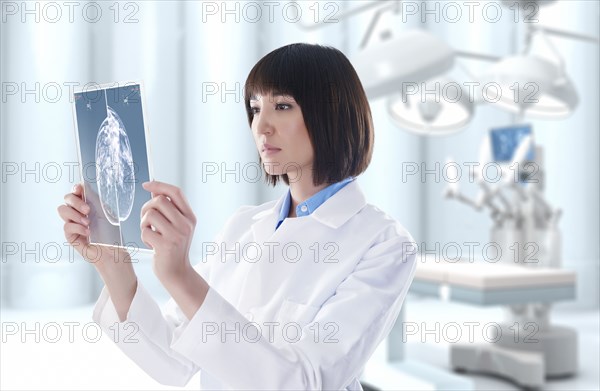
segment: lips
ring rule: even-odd
[[[279,151],[282,149],[266,143],[264,145],[263,143],[262,151],[264,152],[275,151]]]

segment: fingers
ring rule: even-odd
[[[89,225],[89,219],[79,212],[73,208],[69,206],[63,204],[58,207],[58,212],[60,217],[66,222],[72,222],[80,224],[87,226]]]
[[[152,193],[153,197],[155,197],[159,195],[163,195],[169,198],[177,208],[184,216],[189,218],[195,222],[195,217],[187,200],[181,189],[175,186],[167,184],[162,182],[156,181],[150,181],[142,184],[144,188]]]
[[[75,184],[73,187],[72,193],[78,196],[82,196],[83,192],[83,185],[81,184]]]
[[[159,195],[146,202],[143,206],[141,210],[141,216],[143,217],[149,210],[154,209],[158,211],[172,224],[177,227],[186,222],[184,217],[176,206],[163,195]]]
[[[146,228],[143,228],[141,234],[141,238],[144,243],[151,248],[155,248],[154,244],[157,243],[160,238],[161,235],[157,232],[152,231],[152,229],[148,227],[144,227]]]
[[[90,233],[87,227],[90,223],[89,218],[85,217],[83,213],[89,213],[89,206],[80,198],[84,188],[78,184],[74,186],[72,193],[67,194],[64,198],[67,205],[60,205],[57,209],[59,215],[65,223],[64,228],[65,237],[68,241],[70,243],[78,247],[85,244]]]
[[[81,190],[76,190],[79,192],[78,194],[74,193],[69,193],[64,196],[64,201],[65,199],[66,204],[78,211],[80,213],[86,215],[90,212],[90,206],[85,203],[81,197]],[[81,188],[81,186],[78,187]]]
[[[89,233],[90,232],[88,228],[80,224],[70,222],[66,222],[68,223],[65,223],[64,228],[65,234],[71,235],[75,234],[87,237]]]
[[[143,215],[141,220],[140,227],[142,230],[146,229],[151,229],[151,225],[155,228],[158,233],[163,234],[169,231],[169,226],[171,226],[168,220],[164,217],[162,213],[154,209],[150,209]]]
[[[64,226],[65,237],[70,244],[77,248],[82,248],[88,241],[88,237],[90,233],[89,229],[79,224],[67,222]]]

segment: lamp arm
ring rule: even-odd
[[[560,54],[556,49],[555,46],[548,37],[546,30],[542,29],[538,29],[537,31],[554,55],[557,60],[558,60],[560,69],[564,71],[565,67],[565,63],[563,58]]]
[[[600,40],[596,37],[562,30],[549,27],[544,27],[531,25],[527,25],[527,31],[525,41],[524,53],[527,53],[530,49],[534,33],[538,33],[559,62],[560,68],[564,70],[565,66],[564,60],[548,36],[551,35],[562,38],[574,39],[576,40],[585,41],[598,44]]]
[[[364,36],[360,44],[360,49],[363,49],[367,44],[381,16],[386,10],[385,8],[381,8],[375,12],[375,14],[371,20],[368,26]]]
[[[549,35],[553,35],[559,37],[573,39],[590,42],[597,44],[600,42],[599,38],[594,36],[571,32],[553,28],[549,27],[535,26],[529,26],[532,30],[537,31],[542,31]]]

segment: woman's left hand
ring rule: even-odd
[[[144,243],[153,248],[155,252],[153,268],[156,275],[163,284],[183,277],[190,268],[189,252],[196,223],[196,218],[184,194],[179,187],[156,181],[142,183],[145,190],[152,192],[152,199],[144,204],[141,210],[141,238]]]

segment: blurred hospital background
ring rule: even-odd
[[[370,168],[358,179],[369,201],[401,222],[414,236],[420,251],[416,277],[394,329],[369,361],[362,375],[365,388],[387,390],[514,390],[524,388],[556,390],[596,390],[600,388],[599,259],[599,2],[582,0],[517,1],[362,1],[229,1],[1,2],[1,152],[0,231],[2,245],[0,389],[145,390],[174,389],[154,382],[104,337],[97,339],[90,315],[103,284],[91,266],[70,251],[63,236],[63,224],[55,210],[79,179],[71,93],[87,85],[134,81],[144,82],[153,178],[182,187],[198,218],[192,252],[195,262],[202,258],[203,243],[211,241],[227,219],[242,204],[256,205],[279,197],[287,187],[269,188],[256,170],[258,158],[243,106],[243,83],[252,66],[271,50],[296,41],[336,46],[352,60],[369,95],[375,126],[375,150]],[[135,271],[161,304],[169,298],[152,273],[151,258],[137,253]],[[185,389],[198,389],[199,382],[193,379]]]

